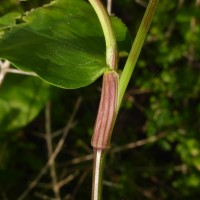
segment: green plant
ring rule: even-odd
[[[107,151],[103,182],[103,199],[113,200],[118,199],[131,200],[133,196],[137,199],[147,199],[198,200],[199,194],[199,138],[199,117],[200,113],[199,100],[200,83],[199,74],[200,52],[199,0],[193,0],[189,1],[179,0],[170,1],[162,0],[155,16],[148,36],[127,89],[119,111],[111,142],[111,148]],[[36,74],[16,69],[11,63],[2,61],[0,65],[0,79],[1,83],[0,96],[0,199],[18,200],[23,199],[34,200],[43,198],[52,199],[56,197],[58,193],[62,199],[90,199],[93,152],[89,146],[93,130],[92,126],[98,105],[100,96],[101,78],[89,86],[74,90],[65,90],[46,84],[36,77],[26,76]],[[26,15],[25,12],[42,6],[51,1],[47,0],[19,1],[13,0],[1,0],[0,9],[0,35],[9,31],[11,27],[22,22],[20,15]],[[145,1],[139,0],[114,0],[112,12],[123,20],[129,29],[131,37],[135,36],[145,10]],[[118,42],[118,46],[123,47],[120,51],[119,66],[120,71],[125,64],[126,58],[121,58],[123,48],[128,53],[130,41],[128,39],[126,43]],[[47,149],[47,137],[50,133],[53,150],[53,157],[49,156]],[[49,174],[53,167],[57,181]],[[102,54],[105,60],[105,45]],[[20,44],[21,39],[15,41]],[[44,87],[39,87],[41,82]],[[101,42],[105,42],[103,36]],[[29,99],[26,105],[25,99]]]
[[[73,89],[86,86],[90,84],[100,76],[104,74],[101,99],[92,142],[95,155],[92,199],[97,200],[101,199],[101,193],[104,156],[106,150],[110,144],[110,140],[117,115],[126,89],[133,71],[158,4],[159,0],[150,0],[150,1],[125,65],[119,79],[118,68],[118,57],[121,51],[126,51],[127,35],[127,30],[120,20],[114,17],[111,20],[100,1],[90,0],[90,2],[94,8],[100,20],[101,26],[96,24],[97,19],[92,9],[82,0],[75,1],[71,0],[67,1],[61,0],[53,2],[44,8],[39,8],[30,12],[24,17],[19,17],[19,24],[13,26],[13,15],[6,16],[3,19],[2,34],[0,42],[0,58],[8,60],[16,67],[22,70],[34,72],[38,76],[47,82],[56,86],[64,88]],[[106,47],[102,44],[105,36]],[[106,49],[106,60],[104,56],[104,48]],[[102,25],[104,38],[101,29]],[[22,43],[17,43],[19,39]],[[66,7],[68,12],[65,14]],[[24,126],[23,122],[20,126]],[[26,48],[26,53],[23,52]],[[119,45],[117,49],[117,42]]]

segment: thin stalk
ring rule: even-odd
[[[0,86],[1,86],[7,73],[9,68],[10,68],[10,62],[6,60],[5,62],[4,60],[4,62],[0,60]]]
[[[112,129],[114,125],[114,122],[116,118],[116,111],[117,106],[116,106],[118,99],[118,75],[115,71],[117,70],[118,64],[118,58],[117,45],[115,35],[112,26],[110,18],[106,9],[103,5],[100,0],[88,0],[93,7],[98,17],[102,27],[105,39],[106,45],[106,62],[109,67],[110,71],[108,73],[104,72],[104,78],[103,82],[102,95],[98,114],[94,132],[92,141],[92,145],[94,149],[94,160],[93,173],[92,196],[92,200],[101,200],[102,192],[103,165],[105,158],[105,154],[106,150],[109,146]]]
[[[110,16],[112,13],[112,0],[107,0],[107,11],[109,14]]]
[[[122,100],[128,84],[132,75],[134,69],[140,53],[151,24],[157,7],[159,2],[159,0],[150,0],[149,4],[148,5],[143,18],[140,26],[133,44],[131,50],[124,68],[120,78],[119,85],[119,97],[118,110],[119,110]]]
[[[100,0],[88,0],[94,9],[98,17],[102,27],[105,39],[106,45],[106,62],[110,69],[114,69],[117,70],[118,64],[117,59],[118,61],[117,50],[117,45],[115,35],[112,26],[110,18],[106,9]]]
[[[46,121],[45,126],[46,132],[45,136],[47,147],[48,154],[48,158],[50,158],[53,153],[52,133],[51,128],[51,104],[49,101],[46,106],[45,113],[45,117]],[[55,196],[57,200],[61,200],[60,194],[60,190],[57,183],[58,183],[57,173],[56,170],[56,165],[55,160],[56,159],[52,160],[50,164],[49,164],[51,180],[52,184],[52,188]]]
[[[7,71],[7,73],[11,73],[24,75],[35,76],[37,77],[37,74],[33,72],[29,72],[23,71],[16,69],[9,68]]]
[[[92,191],[92,200],[101,200],[102,198],[102,187],[103,171],[104,167],[105,155],[106,151],[101,149],[102,150],[96,149],[94,149],[94,155],[93,174]]]

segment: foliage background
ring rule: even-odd
[[[189,199],[198,200],[200,195],[200,146],[199,142],[200,136],[199,126],[200,106],[199,102],[200,86],[199,72],[200,68],[200,0],[176,0],[172,1],[161,0],[152,26],[124,99],[123,104],[116,123],[112,140],[112,147],[107,156],[107,161],[105,170],[103,199],[113,200],[118,199],[128,200],[135,199],[150,199],[161,200],[168,199],[185,200]],[[45,109],[51,110],[51,128],[54,135],[65,126],[72,114],[73,108],[77,99],[82,99],[75,118],[74,125],[69,132],[64,146],[55,161],[58,180],[68,180],[60,189],[62,199],[90,199],[92,166],[90,141],[100,96],[101,80],[97,80],[94,84],[87,87],[75,90],[64,90],[51,86],[49,98],[50,108],[47,106],[42,109],[35,119],[22,128],[11,131],[0,131],[0,199],[7,200],[16,200],[27,188],[30,182],[35,178],[46,163],[48,159],[46,143],[44,136],[47,120],[45,116]],[[145,4],[149,1],[115,0],[113,4],[113,13],[121,18],[128,27],[133,39],[135,35],[145,9],[141,4]],[[31,200],[42,199],[53,199],[53,193],[51,183],[51,177],[48,171],[41,179],[25,199]],[[19,2],[15,0],[2,0],[0,6],[0,16],[13,11],[22,12],[42,5],[48,1],[39,0]],[[24,76],[7,74],[1,88],[3,88],[9,78],[13,80],[12,76]],[[61,135],[53,138],[53,147],[57,145]],[[135,149],[133,144],[139,145],[141,140],[145,143]],[[119,64],[123,67],[125,59],[122,59]],[[11,99],[16,98],[13,92]],[[127,149],[123,147],[128,144]],[[0,96],[3,90],[0,89]],[[149,142],[153,138],[153,142]]]

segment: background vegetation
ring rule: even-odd
[[[200,113],[200,81],[199,77],[200,65],[200,0],[176,0],[172,1],[161,0],[158,10],[135,71],[125,96],[121,110],[118,117],[112,140],[112,147],[107,156],[107,161],[105,170],[103,199],[114,200],[150,199],[159,200],[198,200],[200,195],[200,123],[199,119]],[[92,167],[92,150],[90,146],[90,141],[97,111],[100,96],[101,80],[97,80],[95,84],[76,90],[63,90],[43,83],[36,78],[31,81],[29,76],[7,73],[0,88],[0,199],[5,200],[25,199],[29,200],[46,199],[54,199],[57,187],[63,200],[72,199],[90,199]],[[113,13],[122,19],[129,29],[133,39],[145,10],[145,6],[148,1],[116,0],[113,3]],[[9,13],[21,13],[49,2],[44,0],[36,0],[20,2],[16,0],[2,0],[0,6],[0,16],[2,17]],[[5,109],[5,100],[11,104],[18,104],[19,110]],[[53,159],[53,163],[48,161],[55,148],[60,153]],[[48,138],[51,132],[53,150],[49,147]],[[56,167],[56,174],[52,175],[52,166]],[[123,66],[126,59],[122,59],[119,64]],[[65,140],[64,144],[61,149],[58,145]]]

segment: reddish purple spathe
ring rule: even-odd
[[[104,149],[109,148],[110,144],[110,141],[114,124],[116,119],[117,113],[118,94],[118,90],[119,76],[114,70],[111,70],[113,71],[105,72],[103,76],[103,81],[101,98],[99,108],[95,125],[94,130],[93,137],[91,143],[92,146],[97,149]]]

